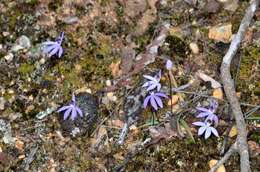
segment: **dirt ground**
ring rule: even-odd
[[[226,150],[235,140],[237,134],[234,120],[222,87],[216,87],[216,83],[222,85],[220,78],[220,67],[222,59],[228,48],[233,36],[237,31],[249,2],[248,0],[226,0],[222,2],[215,0],[52,0],[6,0],[0,2],[0,154],[0,171],[37,171],[41,172],[70,171],[141,171],[202,172],[210,170],[209,161],[221,159],[221,150]],[[259,100],[260,88],[259,68],[260,52],[260,11],[257,10],[240,48],[232,64],[231,72],[235,82],[237,94],[248,126],[248,140],[252,172],[260,171],[260,125]],[[143,75],[152,75],[160,70],[162,71],[161,81],[162,89],[173,100],[163,99],[164,107],[157,111],[155,124],[151,124],[152,108],[143,108],[143,98],[140,91],[144,82]],[[217,128],[219,136],[206,139],[197,135],[197,127],[191,124],[197,120],[196,105],[208,106],[211,99],[215,99],[218,103],[217,113],[219,120]],[[90,113],[90,118],[63,121],[63,113],[58,113],[57,109],[71,102],[72,92],[76,95],[79,105],[86,113]],[[65,35],[62,45],[64,51],[61,57],[54,56],[50,57],[42,53],[42,43],[49,40],[54,41],[62,31]],[[136,114],[138,119],[130,127],[122,144],[118,144],[120,133],[134,104],[125,103],[132,97],[140,97],[135,103],[140,107]],[[224,164],[226,171],[239,171],[239,155],[234,155],[228,162]],[[179,129],[183,135],[179,136],[169,123],[169,114],[171,108],[178,119]],[[164,65],[167,58],[173,62],[172,72],[174,79],[173,85],[169,84],[168,72]],[[189,85],[178,92],[166,92],[172,87],[179,87]],[[75,135],[75,128],[79,128],[79,132]]]

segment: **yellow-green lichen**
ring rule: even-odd
[[[260,57],[260,53],[259,48],[255,47],[246,47],[242,52],[242,57],[240,67],[239,76],[237,80],[237,84],[238,90],[242,92],[242,99],[247,102],[252,101],[256,103],[260,101],[259,100],[256,96],[260,94],[260,87],[259,78],[258,74],[257,67],[259,64]]]
[[[23,65],[22,63],[18,69],[18,72],[23,75],[25,75],[29,74],[34,71],[35,67],[33,64],[25,63]]]

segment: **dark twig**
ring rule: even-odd
[[[257,111],[259,108],[260,110],[260,106],[257,106],[255,107],[244,114],[244,115],[246,119],[251,115]]]
[[[240,156],[240,172],[250,172],[249,152],[248,150],[246,125],[240,105],[240,104],[236,95],[234,83],[231,76],[230,72],[230,68],[231,62],[233,58],[237,52],[241,42],[250,23],[259,4],[259,0],[252,0],[249,7],[248,7],[244,16],[242,20],[238,31],[232,41],[228,51],[224,57],[222,62],[221,69],[221,77],[224,88],[226,95],[231,107],[235,120],[238,132],[237,138],[235,143],[217,164],[209,172],[214,172],[217,168],[217,167],[226,162],[231,155],[235,152],[238,152]]]
[[[228,128],[226,130],[226,134],[225,134],[223,143],[222,148],[220,154],[220,155],[224,155],[225,153],[226,146],[228,142],[229,138],[229,134],[232,128],[233,124],[233,116],[229,116]],[[231,108],[229,106],[228,111],[229,111],[228,114],[231,114],[232,112]]]

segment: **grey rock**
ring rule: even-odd
[[[5,97],[0,97],[0,110],[4,110],[6,101],[4,98]]]
[[[3,141],[5,144],[9,144],[13,145],[15,143],[15,139],[12,136],[11,126],[10,123],[2,119],[0,119],[0,131],[1,137]]]
[[[64,18],[63,22],[64,20],[64,23],[69,24],[73,24],[78,22],[79,20],[79,18],[77,17],[72,17],[72,16]]]
[[[22,36],[18,38],[15,45],[13,45],[13,47],[11,49],[12,52],[16,52],[22,49],[27,49],[31,47],[31,43],[29,38],[27,36],[23,35]]]
[[[213,0],[208,0],[208,1],[205,8],[208,13],[217,13],[220,9],[220,5],[217,1]]]
[[[27,49],[31,47],[31,43],[29,38],[27,36],[23,35],[18,39],[18,44],[23,47]]]

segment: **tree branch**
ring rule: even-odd
[[[238,152],[240,156],[240,168],[241,172],[251,172],[250,168],[249,155],[247,141],[247,134],[246,125],[240,105],[240,104],[236,95],[236,93],[233,80],[232,79],[230,71],[230,65],[232,60],[236,53],[237,52],[242,40],[243,40],[246,30],[250,24],[250,23],[259,4],[259,0],[251,0],[250,5],[247,9],[245,14],[242,20],[238,31],[232,41],[228,51],[224,57],[222,62],[221,69],[221,77],[225,92],[227,98],[231,107],[236,123],[238,134],[236,141],[237,147],[237,151],[235,152]],[[236,151],[231,151],[232,149],[230,147],[230,151],[228,151],[220,161],[219,163],[224,163],[230,156],[229,154],[233,153]]]

